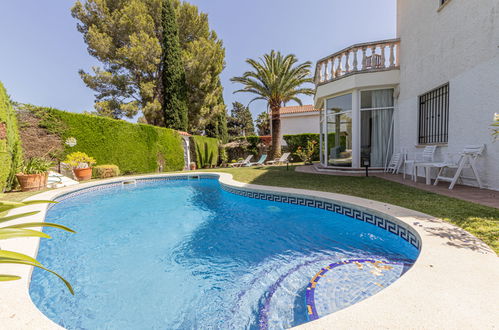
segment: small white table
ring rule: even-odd
[[[434,168],[440,168],[447,165],[445,163],[425,162],[416,162],[415,164],[414,162],[416,181],[417,179],[417,169],[418,167],[422,167],[425,169],[426,185],[431,185],[431,169]]]

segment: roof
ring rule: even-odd
[[[280,114],[292,114],[299,113],[314,112],[318,112],[321,110],[315,109],[313,105],[304,105],[302,106],[294,106],[282,107],[280,110]]]
[[[176,131],[182,136],[187,136],[188,137],[192,135],[188,133],[183,131]]]

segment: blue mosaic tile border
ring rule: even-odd
[[[400,237],[408,242],[419,250],[421,249],[421,244],[418,235],[409,229],[390,220],[373,214],[331,202],[302,197],[281,195],[273,193],[261,192],[235,188],[221,183],[221,188],[228,192],[242,196],[257,199],[293,204],[317,208],[341,214],[376,226]]]

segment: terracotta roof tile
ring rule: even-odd
[[[302,106],[293,106],[283,107],[280,109],[280,113],[283,114],[306,113],[304,112],[318,112],[320,111],[316,109],[315,110],[313,105],[306,105]]]

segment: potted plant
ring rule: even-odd
[[[190,170],[196,170],[196,163],[195,162],[191,162],[190,165]]]
[[[40,157],[34,157],[24,161],[24,162],[21,168],[21,172],[17,173],[16,177],[21,187],[21,191],[34,191],[39,190],[46,187],[47,183],[48,175],[48,170],[52,167],[52,162]]]
[[[74,152],[67,155],[64,162],[68,164],[73,170],[74,175],[78,181],[90,180],[92,176],[92,165],[96,163],[95,159],[82,152]]]

